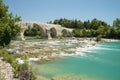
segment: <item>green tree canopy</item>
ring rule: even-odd
[[[113,21],[113,26],[120,29],[120,19],[119,18],[115,18],[117,19]]]
[[[20,17],[16,16],[13,16],[12,13],[8,13],[8,6],[5,5],[2,0],[0,0],[0,46],[4,46],[3,47],[9,44],[12,38],[16,36],[16,34],[20,31],[20,27],[17,26],[19,25],[14,24],[18,21],[20,21]]]
[[[25,30],[25,31],[24,35],[27,36],[40,36],[41,33],[39,27],[38,27],[34,25],[33,25],[32,29],[29,25],[28,28],[29,29]]]

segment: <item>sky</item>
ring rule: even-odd
[[[56,19],[64,18],[71,19],[77,19],[82,21],[91,20],[94,18],[98,18],[96,19],[104,21],[107,23],[111,25],[112,25],[114,19],[115,20],[116,18],[120,18],[120,0],[3,0],[4,3],[9,6],[9,12],[12,12],[15,16],[16,14],[20,16],[21,16],[23,21],[37,21],[46,23],[47,22]]]

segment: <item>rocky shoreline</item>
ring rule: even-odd
[[[0,58],[0,80],[13,80],[13,77],[14,75],[12,66],[8,63],[4,61],[3,62]]]
[[[39,61],[37,60],[41,61],[45,60],[48,61],[53,59],[57,57],[66,56],[70,56],[77,55],[84,56],[86,55],[85,52],[95,48],[95,47],[98,42],[95,41],[95,38],[69,38],[71,39],[58,40],[60,39],[52,40],[45,40],[41,41],[43,40],[39,41],[40,40],[36,41],[23,41],[25,42],[21,41],[16,41],[12,42],[11,46],[14,46],[12,47],[9,49],[8,48],[8,53],[13,54],[29,54],[29,58],[30,56],[29,60],[32,61]],[[108,42],[115,41],[117,40],[109,39],[102,39],[102,42]],[[22,58],[17,58],[17,59],[19,63],[23,63],[24,62],[20,59]],[[75,46],[77,47],[74,47]]]
[[[41,61],[41,62],[45,61],[49,61],[54,59],[58,57],[69,56],[79,55],[80,56],[86,56],[86,53],[87,51],[95,49],[96,45],[98,42],[95,41],[95,38],[70,38],[72,39],[57,40],[59,39],[53,40],[43,40],[45,41],[40,40],[34,41],[30,40],[26,41],[13,41],[11,44],[9,50],[8,48],[8,52],[9,54],[13,54],[18,55],[16,54],[22,55],[27,54],[29,55],[29,59],[27,60],[32,61]],[[1,58],[0,60],[0,78],[2,78],[4,80],[14,80],[13,77],[14,75],[12,66],[8,63],[4,61],[3,62]],[[108,39],[102,39],[102,42],[111,42],[116,41],[118,40]],[[17,63],[21,64],[24,63],[24,60],[23,60],[19,57],[15,59],[19,62]]]
[[[20,41],[16,41],[12,42],[11,46],[14,46],[12,47],[9,49],[8,48],[8,53],[11,54],[28,54],[30,55],[30,59],[28,60],[34,60],[32,61],[41,60],[49,60],[53,59],[57,57],[65,56],[80,55],[82,56],[85,55],[83,52],[88,50],[86,49],[92,49],[96,44],[96,42],[93,38],[93,40],[88,38],[82,39],[84,38],[74,38],[76,39],[60,40],[55,40],[51,41],[53,40],[43,41],[23,41],[25,42]],[[21,59],[19,58],[17,58],[18,62],[22,63]],[[76,47],[73,46],[78,46]],[[70,50],[67,50],[68,49]]]

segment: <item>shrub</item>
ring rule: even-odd
[[[2,53],[0,53],[0,56],[3,57],[3,61],[7,61],[6,62],[10,63],[14,70],[14,77],[19,78],[21,80],[36,80],[36,77],[33,71],[32,70],[32,69],[28,62],[28,56],[27,55],[23,55],[22,58],[23,60],[24,58],[24,64],[18,64],[18,62],[17,62],[14,54]],[[3,51],[5,51],[4,49]],[[0,49],[0,51],[1,51],[1,50]]]
[[[96,38],[97,43],[98,42],[101,41],[101,35],[98,35]]]
[[[57,39],[62,39],[63,36],[59,34],[57,37],[59,38]]]

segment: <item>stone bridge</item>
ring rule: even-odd
[[[26,22],[20,21],[22,22],[19,22],[15,23],[17,24],[21,27],[21,31],[18,37],[16,38],[20,40],[25,40],[24,35],[25,30],[29,28],[28,27],[32,28],[33,26],[33,25],[38,27],[41,33],[40,38],[44,39],[48,39],[57,38],[59,36],[71,36],[71,34],[69,33],[71,33],[73,29],[66,28],[61,26],[62,25],[49,24],[32,21]]]

